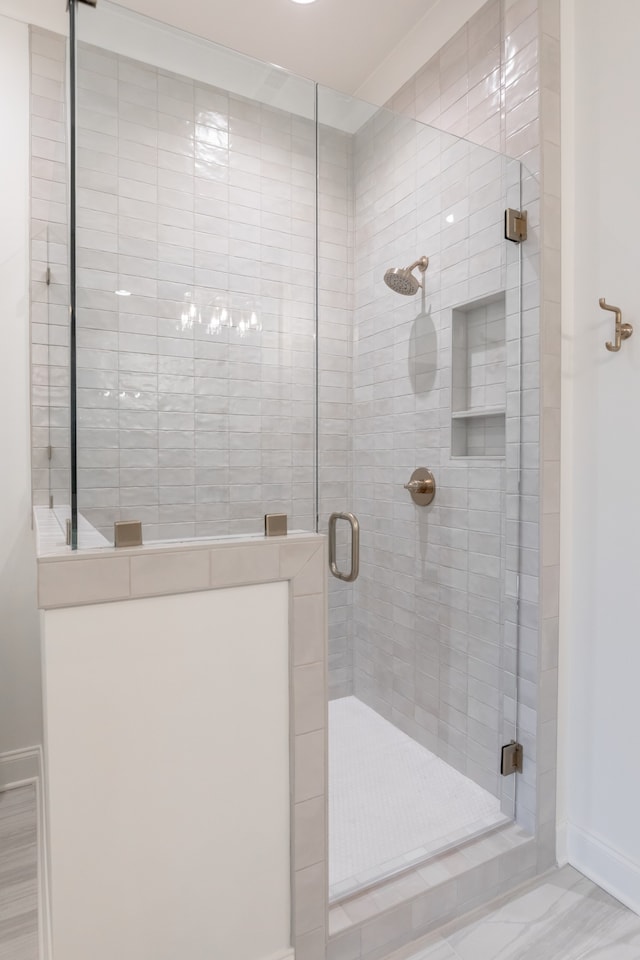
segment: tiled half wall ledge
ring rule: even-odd
[[[328,879],[327,872],[327,570],[326,539],[320,535],[301,533],[275,540],[261,539],[157,544],[133,548],[70,551],[68,547],[55,554],[38,555],[38,604],[42,610],[210,590],[278,581],[289,581],[291,812],[292,939],[296,960],[326,960]]]
[[[38,560],[38,605],[41,610],[175,594],[285,580],[291,580],[293,596],[322,593],[325,573],[323,536],[307,533],[293,533],[281,539],[259,537],[147,544],[139,547],[84,549],[73,552],[66,546],[52,552],[46,540],[37,537],[36,549]],[[35,529],[42,531],[42,525],[38,522]]]

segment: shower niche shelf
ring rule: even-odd
[[[452,311],[452,343],[451,454],[453,458],[505,458],[506,367],[506,312],[504,291],[494,295],[456,307]]]
[[[478,408],[452,412],[452,419],[469,419],[481,417],[487,417],[505,415],[505,406],[497,407]]]

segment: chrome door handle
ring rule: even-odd
[[[333,576],[345,582],[352,582],[356,580],[359,574],[360,530],[359,521],[353,513],[333,513],[329,519],[329,566]],[[338,520],[345,520],[350,524],[352,533],[351,550],[351,568],[349,574],[341,572],[338,568],[336,560],[336,528]]]

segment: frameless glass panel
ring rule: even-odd
[[[265,513],[287,513],[291,530],[315,527],[315,84],[126,11],[104,0],[96,9],[78,7],[77,216],[77,341],[78,501],[82,545],[112,543],[115,520],[141,520],[145,541],[263,533]]]
[[[319,509],[321,530],[334,511],[352,511],[360,521],[360,575],[354,584],[330,580],[330,725],[329,772],[330,895],[334,901],[509,821],[514,815],[513,781],[500,776],[500,748],[515,737],[515,684],[517,639],[518,505],[520,354],[520,248],[504,239],[504,207],[520,205],[520,164],[407,118],[319,88],[318,100],[319,178]],[[406,488],[417,468],[429,468],[437,490],[431,505],[417,505]],[[348,551],[348,529],[344,526],[343,555]]]
[[[67,37],[30,26],[31,144],[30,182],[31,186],[30,261],[31,279],[31,385],[32,495],[41,549],[58,548],[65,543],[66,525],[70,509],[70,406],[69,373],[70,368],[68,254],[68,187],[66,86]]]
[[[48,223],[33,235],[31,243],[32,293],[31,301],[32,418],[32,482],[34,507],[50,511],[47,520],[41,512],[39,519],[41,542],[48,540],[59,544],[66,536],[66,524],[70,517],[69,424],[69,351],[67,234],[66,224]],[[56,181],[53,185],[64,188],[64,184]]]
[[[47,374],[46,378],[49,409],[48,445],[47,458],[48,462],[49,506],[53,511],[59,531],[67,538],[67,526],[70,519],[70,446],[69,423],[70,371],[68,299],[68,231],[65,224],[52,223],[47,226],[46,237],[47,268],[45,274],[48,302]]]
[[[55,331],[52,327],[50,296],[51,267],[50,256],[49,224],[40,224],[32,231],[31,244],[31,329],[32,385],[31,408],[32,430],[32,496],[34,507],[53,507],[53,481],[51,466],[52,432],[56,427],[52,406],[51,388],[55,379],[52,354]],[[68,401],[63,409],[68,409]]]

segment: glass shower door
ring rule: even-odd
[[[330,732],[329,771],[330,896],[333,902],[510,821],[515,814],[514,780],[500,775],[501,746],[515,738],[518,549],[517,532],[518,501],[520,357],[520,248],[504,239],[504,210],[520,204],[520,164],[408,119],[320,88],[318,100],[319,195],[318,200],[319,518],[324,531],[331,513],[354,513],[360,528],[359,576],[352,582],[330,578],[329,641]],[[338,524],[337,570],[348,570],[351,542],[348,524]]]

